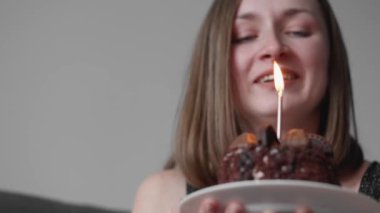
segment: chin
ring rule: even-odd
[[[277,122],[277,108],[270,108],[269,106],[267,107],[260,108],[260,110],[252,110],[246,113],[245,114],[246,119],[251,120],[253,120],[256,126],[257,125],[263,127],[269,125],[275,125]]]
[[[277,117],[277,103],[273,104],[271,104],[263,105],[259,107],[255,108],[257,109],[252,110],[253,114],[257,116],[258,117]]]

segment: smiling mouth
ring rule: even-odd
[[[270,75],[265,75],[255,81],[255,83],[266,83],[273,82],[274,80],[274,75],[272,74],[268,74]],[[298,78],[297,75],[289,73],[285,73],[284,75],[283,73],[284,80],[287,81],[294,80]]]

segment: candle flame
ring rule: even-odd
[[[280,67],[276,61],[273,62],[274,74],[274,81],[276,90],[281,96],[282,94],[285,86],[284,85],[284,81],[281,69],[280,68]]]

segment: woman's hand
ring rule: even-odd
[[[302,206],[298,207],[297,207],[294,212],[295,213],[314,213],[310,208]],[[264,210],[263,213],[276,213],[276,211],[268,210]]]
[[[240,203],[235,201],[236,202],[230,202],[224,207],[216,200],[212,198],[207,198],[201,202],[200,208],[198,213],[244,213],[246,212],[243,204]],[[310,208],[302,206],[300,206],[293,212],[296,213],[313,213],[313,212]],[[263,213],[276,213],[275,211],[269,210],[264,210]]]
[[[229,202],[226,206],[222,206],[218,201],[212,198],[205,198],[207,199],[203,200],[200,206],[199,212],[198,213],[239,213],[245,213],[245,209],[243,205],[240,203],[235,201]]]
[[[303,206],[302,207],[298,207],[295,211],[295,213],[313,213],[315,212],[310,209],[310,208]]]

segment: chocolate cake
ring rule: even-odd
[[[314,181],[334,184],[338,184],[333,163],[333,154],[329,145],[323,137],[315,134],[306,134],[303,130],[295,129],[289,131],[281,142],[277,139],[275,131],[269,126],[261,133],[259,137],[251,133],[245,133],[239,136],[231,145],[224,157],[218,171],[218,183],[224,183],[245,180],[282,179],[303,180]]]

